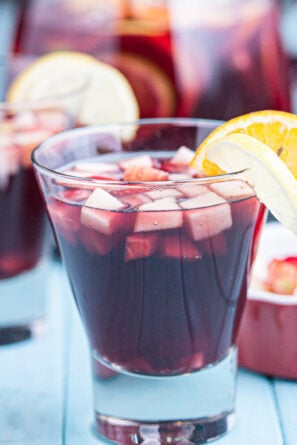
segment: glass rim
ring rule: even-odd
[[[126,122],[116,122],[70,129],[54,135],[45,140],[32,151],[31,156],[32,163],[36,170],[45,175],[64,182],[70,185],[74,183],[92,187],[97,187],[101,185],[108,185],[122,187],[132,185],[140,185],[144,187],[170,186],[193,183],[198,184],[203,184],[220,181],[221,182],[238,177],[249,169],[243,169],[236,171],[213,176],[208,176],[197,178],[193,178],[157,181],[130,181],[103,179],[97,179],[67,174],[45,166],[36,160],[36,154],[50,145],[65,141],[70,138],[81,135],[89,136],[99,134],[104,129],[108,129],[129,126],[139,126],[159,124],[193,125],[204,128],[214,128],[215,126],[224,123],[220,120],[197,118],[147,118]]]

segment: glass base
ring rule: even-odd
[[[206,418],[204,419],[184,421],[151,423],[135,422],[103,416],[99,414],[96,415],[96,425],[99,433],[110,441],[123,445],[142,444],[173,444],[202,444],[218,438],[228,432],[234,426],[234,412],[229,412],[213,418]]]
[[[224,434],[232,428],[234,420],[235,382],[237,365],[236,348],[233,347],[224,359],[217,363],[194,373],[179,376],[165,377],[151,377],[119,373],[107,368],[93,359],[93,375],[94,403],[97,431],[107,439],[118,444],[128,445],[151,442],[158,443],[200,444],[214,439]]]
[[[47,260],[42,260],[34,269],[30,270],[11,278],[0,280],[0,345],[15,343],[29,339],[41,333],[43,329],[46,309],[46,300],[47,280],[49,268],[49,264]]]

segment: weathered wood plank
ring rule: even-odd
[[[52,267],[49,274],[48,305],[44,332],[35,338],[21,343],[0,347],[0,443],[7,445],[12,443],[23,445],[62,445],[64,386],[66,378],[64,362],[65,350],[63,340],[66,336],[65,332],[64,313],[62,297],[65,291],[63,284],[60,267]],[[65,292],[69,292],[68,287]]]
[[[283,433],[285,437],[285,445],[296,445],[297,443],[297,381],[275,380],[274,384],[277,401],[282,424]]]

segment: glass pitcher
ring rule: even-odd
[[[193,117],[220,119],[228,119],[241,114],[264,108],[286,110],[290,108],[287,62],[282,49],[278,30],[279,18],[279,6],[275,0],[172,0],[30,0],[25,11],[16,45],[17,51],[38,54],[53,50],[74,50],[89,53],[121,70],[133,86],[140,105],[140,117]]]

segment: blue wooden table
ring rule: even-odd
[[[73,304],[70,289],[63,268],[59,262],[52,260],[48,278],[47,310],[44,332],[35,338],[21,343],[0,347],[0,444],[37,445],[90,445],[107,444],[94,433],[89,355],[85,337],[75,308]],[[237,410],[236,424],[231,433],[213,443],[219,445],[297,445],[297,382],[269,378],[243,370],[239,370],[238,381]],[[17,15],[17,0],[0,0],[0,53],[8,50],[14,30],[14,26]]]
[[[75,308],[72,302],[72,296],[62,265],[57,261],[52,261],[48,278],[47,312],[44,331],[34,339],[17,344],[0,347],[0,444],[45,445],[93,445],[104,444],[94,432],[92,406],[91,381],[87,343]],[[236,424],[232,432],[214,443],[220,445],[297,445],[297,382],[267,378],[241,369],[238,376],[238,391],[236,409],[237,413]]]

